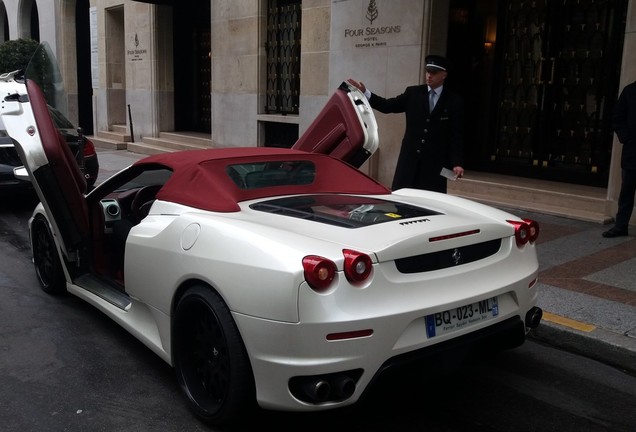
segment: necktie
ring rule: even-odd
[[[432,112],[435,106],[435,105],[436,99],[435,101],[436,96],[436,92],[434,90],[430,90],[429,93],[429,112]]]

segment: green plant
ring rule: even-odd
[[[39,46],[39,42],[29,39],[18,39],[14,40],[10,40],[0,44],[0,73],[6,73],[21,69],[25,69],[29,62],[33,54]]]

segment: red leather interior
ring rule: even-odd
[[[348,162],[351,156],[357,153],[360,147],[364,145],[364,132],[354,108],[349,100],[346,91],[339,89],[331,96],[324,108],[294,145],[293,149],[316,153],[326,154],[344,161]]]

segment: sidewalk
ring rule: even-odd
[[[636,226],[632,230],[629,237],[606,239],[600,235],[608,226],[542,214],[513,210],[508,210],[517,215],[539,221],[541,231],[537,245],[540,266],[539,283],[539,306],[545,311],[541,325],[531,333],[533,338],[558,347],[587,356],[636,374]],[[100,165],[98,183],[144,156],[123,150],[109,150],[97,148]]]
[[[96,147],[100,169],[97,181],[98,183],[107,179],[111,176],[142,158],[146,156],[141,154],[130,152],[126,150],[113,150]]]
[[[632,229],[630,236],[610,239],[602,238],[601,233],[610,227],[604,225],[541,214],[510,210],[515,214],[537,220],[541,230],[537,246],[540,266],[539,281],[539,305],[544,311],[542,323],[532,334],[534,338],[570,351],[578,353],[636,374],[636,228]]]

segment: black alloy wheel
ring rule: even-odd
[[[49,294],[58,295],[66,292],[66,287],[65,278],[55,242],[47,220],[41,215],[37,215],[34,219],[31,226],[31,233],[33,258],[36,274],[42,290]]]
[[[174,361],[178,381],[196,414],[205,421],[212,424],[222,424],[237,421],[240,416],[245,419],[245,412],[254,405],[254,383],[248,356],[236,325],[227,306],[216,292],[205,286],[195,286],[188,289],[177,305],[173,326]]]

